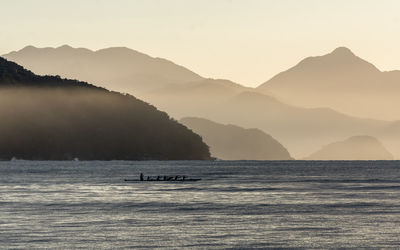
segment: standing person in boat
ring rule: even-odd
[[[140,181],[144,181],[144,177],[143,173],[140,173]]]

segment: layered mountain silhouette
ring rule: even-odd
[[[200,80],[204,79],[203,78],[187,69],[164,59],[158,58],[154,58],[134,50],[123,47],[116,47],[93,51],[82,48],[73,48],[67,45],[56,48],[37,48],[32,46],[28,46],[17,52],[12,52],[3,56],[7,59],[20,64],[38,74],[43,75],[58,75],[74,79],[78,79],[117,91],[124,92],[143,92],[152,91],[166,86],[170,84],[178,84]]]
[[[77,158],[84,160],[137,160],[152,159],[163,160],[196,159],[202,160],[210,158],[208,146],[202,141],[201,137],[169,117],[166,113],[159,111],[154,107],[129,95],[124,95],[91,85],[87,83],[50,76],[38,76],[16,64],[0,57],[0,158],[5,160],[13,158],[35,160],[66,160]]]
[[[233,124],[247,128],[257,128],[272,136],[285,146],[294,158],[302,158],[319,149],[324,145],[350,137],[356,134],[364,134],[374,136],[383,141],[396,158],[400,158],[399,135],[390,134],[392,122],[375,119],[360,118],[348,114],[355,114],[365,117],[373,116],[380,117],[395,116],[397,111],[393,111],[397,99],[396,80],[400,74],[396,72],[381,72],[371,64],[355,56],[349,49],[339,48],[325,56],[307,58],[293,68],[276,76],[267,83],[255,89],[246,87],[228,80],[204,78],[183,67],[164,59],[154,58],[127,48],[112,48],[96,51],[84,49],[75,49],[68,46],[41,49],[29,46],[21,50],[6,55],[9,59],[33,68],[36,72],[57,74],[63,77],[91,80],[97,85],[139,96],[177,119],[185,117],[201,117],[222,124]]]
[[[385,128],[389,123],[377,120],[356,118],[335,111],[327,108],[302,108],[282,103],[273,97],[253,92],[243,92],[226,102],[203,114],[203,117],[222,123],[229,123],[244,127],[255,127],[267,132],[288,148],[289,152],[296,158],[301,158],[316,150],[327,143],[351,136],[355,134],[370,134],[374,131],[379,131]]]
[[[362,117],[367,117],[379,119],[394,120],[400,118],[400,110],[396,108],[400,105],[400,100],[398,97],[400,93],[400,71],[382,72],[370,63],[356,56],[348,48],[340,47],[325,56],[310,57],[303,60],[300,63],[286,71],[282,72],[258,87],[258,90],[271,92],[286,102],[291,104],[309,107],[329,107],[344,113]]]
[[[206,119],[198,118],[191,118],[187,117],[180,120],[181,123],[185,125],[196,133],[200,135],[210,148],[211,155],[219,159],[226,160],[290,160],[292,159],[289,153],[279,142],[269,135],[258,129],[246,129],[233,125],[225,125],[216,123]]]
[[[384,147],[380,141],[373,137],[369,136],[354,136],[342,141],[337,142],[329,144],[325,146],[305,159],[308,160],[393,160],[392,154]]]
[[[152,57],[134,50],[123,47],[114,47],[93,51],[83,48],[75,48],[66,45],[56,48],[37,48],[33,46],[28,46],[18,51],[11,52],[4,57],[25,67],[40,75],[59,75],[66,78],[77,79],[93,83],[99,86],[125,93],[129,93],[148,101],[169,112],[181,115],[182,101],[191,100],[189,104],[194,105],[189,107],[185,106],[184,109],[209,109],[202,104],[214,105],[222,100],[249,88],[226,80],[204,78],[186,68],[165,59]]]

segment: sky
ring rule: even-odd
[[[76,47],[83,47],[95,50],[108,47],[123,46],[131,48],[155,57],[162,57],[184,66],[205,77],[229,79],[247,86],[258,86],[280,72],[292,67],[305,57],[326,54],[340,46],[346,46],[359,56],[371,62],[381,70],[389,70],[400,69],[400,1],[394,0],[156,0],[0,0],[0,55],[31,45],[38,47],[56,47],[66,44]]]

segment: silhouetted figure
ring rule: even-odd
[[[166,181],[167,180],[167,176],[163,176],[163,181]]]
[[[144,177],[143,173],[140,173],[140,181],[144,181]]]
[[[150,181],[150,176],[147,176],[147,181]]]
[[[155,180],[160,181],[160,176],[157,176],[157,179]]]
[[[186,177],[185,175],[184,177],[183,175],[182,180],[185,181]]]
[[[179,175],[175,176],[175,181],[178,180],[179,176],[177,176]]]

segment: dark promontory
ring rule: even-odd
[[[63,79],[57,76],[38,76],[16,64],[0,58],[0,159],[6,160],[12,158],[32,160],[70,160],[76,158],[83,160],[188,160],[196,159],[198,160],[211,159],[208,147],[199,136],[154,107],[132,96],[109,91],[80,81]]]

